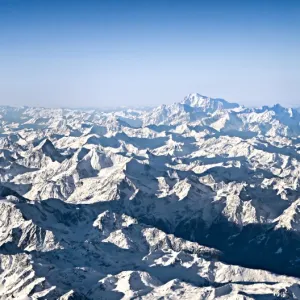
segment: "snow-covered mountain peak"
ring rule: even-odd
[[[47,138],[44,140],[35,148],[37,151],[41,151],[45,156],[50,157],[52,161],[60,161],[60,163],[63,159],[63,157],[57,150],[54,146],[52,142]]]
[[[212,98],[198,94],[199,93],[192,93],[194,94],[189,94],[184,100],[182,103],[186,105],[188,105],[195,108],[199,108],[203,110],[205,112],[214,112],[217,110],[238,108],[239,106],[238,104],[234,103],[230,103],[226,101],[223,99],[216,98]]]

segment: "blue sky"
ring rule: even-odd
[[[51,106],[77,106],[155,105],[181,101],[187,93],[195,92],[252,106],[280,103],[287,106],[300,106],[300,1],[294,0],[279,1],[275,0],[206,1],[150,1],[108,0],[104,1],[24,0],[0,0],[0,104]]]

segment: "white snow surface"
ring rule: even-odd
[[[300,299],[300,111],[276,105],[272,107],[249,108],[220,99],[215,99],[191,93],[182,102],[148,109],[117,109],[112,111],[59,109],[1,106],[0,112],[0,299],[93,299]]]

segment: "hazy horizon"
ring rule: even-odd
[[[67,106],[69,105],[63,105],[57,104],[59,105],[51,104],[50,102],[45,104],[30,105],[24,104],[4,104],[0,103],[0,107],[9,107],[22,108],[20,107],[37,108],[57,109],[86,110],[112,111],[114,110],[118,111],[120,108],[133,109],[140,109],[149,110],[162,105],[168,105],[176,103],[183,102],[184,100],[184,96],[181,100],[168,103],[163,102],[150,105],[137,104],[119,105],[101,105],[101,103],[93,105],[84,105],[84,104],[77,106],[73,105]],[[265,103],[254,105],[249,104],[249,105],[237,102],[229,101],[226,99],[219,97],[211,97],[206,95],[200,94],[203,96],[208,97],[214,99],[221,99],[231,103],[236,103],[240,105],[244,106],[248,108],[260,108],[266,105]],[[267,106],[271,107],[279,104],[280,105],[287,108],[294,108],[298,110],[300,108],[300,104],[292,105],[280,103],[272,103]],[[194,92],[189,94],[195,94]]]
[[[248,106],[256,106],[280,104],[284,106],[299,107],[300,77],[300,1],[212,1],[208,2],[196,1],[84,1],[30,0],[0,0],[0,105],[60,107],[72,107],[77,108],[92,107],[141,106],[154,106],[182,101],[187,94],[196,92],[214,98],[220,98]]]

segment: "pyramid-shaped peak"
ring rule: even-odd
[[[38,146],[37,145],[37,149],[41,149],[46,155],[46,152],[49,152],[56,151],[56,150],[52,142],[47,138],[43,140],[42,140]]]
[[[53,147],[54,149],[54,146],[52,142],[47,138],[45,139],[40,143],[42,149],[42,147]]]
[[[37,147],[37,149],[42,151],[44,155],[45,155],[51,158],[53,162],[54,161],[62,161],[63,159],[63,157],[57,150],[54,146],[52,142],[47,138],[41,142]]]

